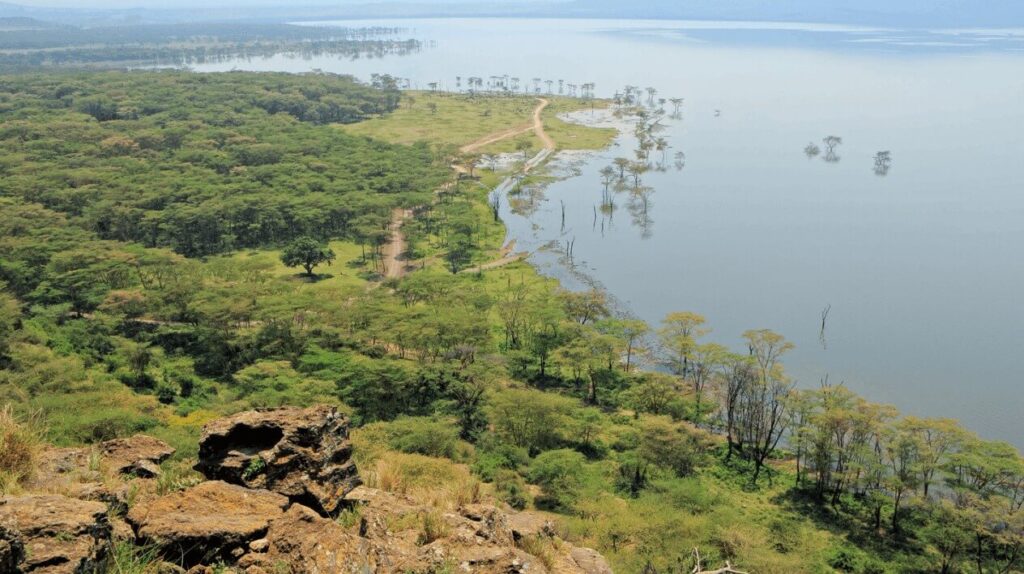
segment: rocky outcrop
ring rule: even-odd
[[[3,572],[17,572],[37,574],[75,574],[97,571],[106,559],[110,543],[110,526],[107,520],[107,507],[100,503],[75,499],[57,495],[30,495],[26,496],[0,498],[0,566]]]
[[[24,559],[24,545],[18,532],[10,528],[0,525],[0,572],[15,572]]]
[[[102,442],[90,448],[46,448],[40,454],[35,482],[39,485],[45,485],[51,490],[58,486],[67,487],[81,484],[98,483],[102,481],[104,472],[141,478],[154,478],[160,475],[160,464],[174,453],[174,449],[163,441],[143,435],[139,435],[126,439],[116,439]]]
[[[281,516],[289,503],[287,497],[264,490],[254,490],[218,481],[209,481],[187,490],[142,502],[128,512],[127,521],[133,528],[140,543],[155,545],[167,560],[190,565],[200,563],[211,564],[219,560],[234,560],[246,552],[249,542],[264,537],[271,521]]]
[[[154,566],[154,573],[212,574],[225,565],[238,574],[289,574],[435,572],[448,569],[485,574],[611,574],[608,565],[598,553],[560,541],[549,517],[531,512],[509,513],[490,504],[456,504],[448,498],[418,497],[359,486],[348,437],[348,421],[331,407],[291,408],[247,412],[211,423],[204,429],[197,466],[210,480],[187,489],[160,495],[167,485],[147,478],[157,475],[159,464],[174,451],[158,440],[143,436],[106,442],[89,449],[48,449],[43,456],[42,488],[69,495],[0,497],[0,573],[84,574],[102,571],[112,538],[155,550],[163,563]]]
[[[605,558],[600,554],[594,550],[587,548],[573,548],[570,552],[570,556],[579,569],[585,574],[613,574],[612,570]]]
[[[268,572],[279,570],[296,573],[331,572],[339,574],[387,571],[404,572],[404,569],[380,569],[387,561],[381,561],[379,550],[368,540],[350,532],[333,520],[323,518],[312,510],[301,505],[293,505],[284,515],[271,522],[265,538],[250,544],[250,553],[240,559],[238,567],[243,570],[258,568]]]
[[[508,522],[514,538],[517,541],[533,537],[551,537],[555,536],[555,528],[553,522],[548,518],[538,514],[527,512],[520,512],[508,515]]]
[[[99,449],[103,460],[117,473],[133,475],[142,478],[153,478],[160,474],[159,465],[174,454],[175,449],[160,440],[144,435],[137,435],[129,438],[109,440],[100,444]]]
[[[334,515],[340,510],[344,496],[360,483],[354,463],[350,461],[351,447],[348,437],[348,420],[332,407],[321,406],[306,409],[286,408],[246,412],[210,423],[205,427],[200,442],[199,461],[195,468],[210,479],[279,493],[324,515]]]

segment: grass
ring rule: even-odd
[[[385,116],[339,127],[350,133],[368,136],[394,143],[408,144],[423,141],[436,145],[460,147],[473,142],[487,135],[521,125],[527,125],[531,120],[532,111],[537,104],[533,97],[510,97],[480,96],[472,98],[466,95],[414,92],[406,95],[400,108]],[[436,112],[431,111],[432,104],[437,106]]]
[[[155,574],[162,571],[159,566],[160,562],[156,547],[141,547],[127,541],[118,541],[113,544],[105,570],[105,574]]]
[[[17,493],[34,476],[38,458],[43,442],[42,432],[38,429],[35,421],[22,419],[16,416],[11,406],[7,405],[0,409],[0,494],[8,494]]]
[[[240,252],[223,257],[233,263],[244,264],[263,271],[273,278],[287,281],[291,287],[310,293],[328,292],[340,288],[364,286],[367,282],[367,275],[370,271],[370,267],[362,261],[362,248],[353,242],[336,240],[329,243],[336,256],[336,260],[329,266],[319,266],[314,271],[315,277],[309,279],[301,268],[290,268],[281,263],[281,250],[262,250]]]
[[[421,92],[407,94],[401,108],[386,116],[340,127],[350,133],[372,137],[394,143],[409,144],[422,141],[435,145],[461,147],[479,140],[485,136],[513,128],[530,126],[538,98],[531,96],[475,96]],[[546,130],[560,149],[578,149],[583,150],[602,149],[611,143],[617,133],[614,129],[594,128],[565,123],[556,117],[562,113],[585,109],[606,107],[608,103],[601,101],[587,102],[577,99],[553,96],[544,96],[550,102],[543,114]],[[487,145],[478,151],[483,154],[509,153],[516,151],[517,141],[531,142],[534,153],[541,148],[541,142],[530,132],[520,136]]]

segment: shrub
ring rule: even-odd
[[[505,470],[517,471],[529,463],[529,457],[526,450],[509,444],[499,443],[491,445],[482,446],[483,451],[478,454],[477,459],[473,466],[473,471],[485,481],[489,482],[494,481],[496,476]]]
[[[581,475],[584,469],[584,456],[576,451],[565,449],[560,449],[546,452],[538,456],[530,465],[528,478],[532,482],[542,487],[545,494],[535,500],[538,507],[561,510],[570,509],[577,500],[581,486]]]
[[[675,509],[687,511],[694,514],[702,514],[714,510],[722,501],[722,496],[708,488],[708,483],[692,476],[681,479],[670,479],[658,481],[654,484],[654,489],[662,499],[666,501]]]
[[[360,432],[369,442],[408,454],[418,454],[426,456],[454,459],[460,459],[462,451],[458,428],[453,422],[425,417],[403,417],[390,422],[383,422],[367,425]]]
[[[712,443],[706,433],[682,423],[673,423],[663,419],[651,419],[643,422],[639,448],[640,454],[645,460],[671,470],[678,476],[682,477],[692,473],[704,461]]]
[[[522,510],[526,508],[529,502],[527,487],[521,476],[517,473],[509,470],[500,470],[494,477],[495,494],[498,499],[516,510]]]
[[[509,390],[492,397],[492,407],[489,419],[493,422],[497,433],[504,441],[526,449],[532,454],[564,445],[566,440],[561,431],[567,427],[568,417],[577,406],[574,400],[549,393],[531,390]]]
[[[459,432],[457,426],[447,421],[441,421],[423,417],[399,418],[391,423],[385,423],[392,428],[391,447],[405,453],[456,459],[458,454]]]

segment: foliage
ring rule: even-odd
[[[532,461],[529,468],[528,477],[530,481],[537,484],[543,488],[545,494],[536,501],[539,506],[546,508],[567,510],[572,508],[580,494],[581,482],[580,476],[583,471],[585,459],[582,454],[568,449],[561,449],[544,452]]]
[[[292,241],[282,252],[281,259],[284,264],[289,267],[302,267],[306,270],[306,274],[312,277],[314,268],[322,264],[330,265],[335,259],[335,254],[329,247],[310,237],[301,237]]]

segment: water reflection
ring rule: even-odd
[[[823,159],[828,163],[837,163],[842,159],[836,152],[836,148],[841,145],[842,145],[843,141],[841,137],[831,135],[824,138],[823,142],[825,146],[825,154]]]
[[[891,168],[892,158],[890,151],[879,151],[874,158],[874,172],[876,176],[883,177],[887,176]]]

